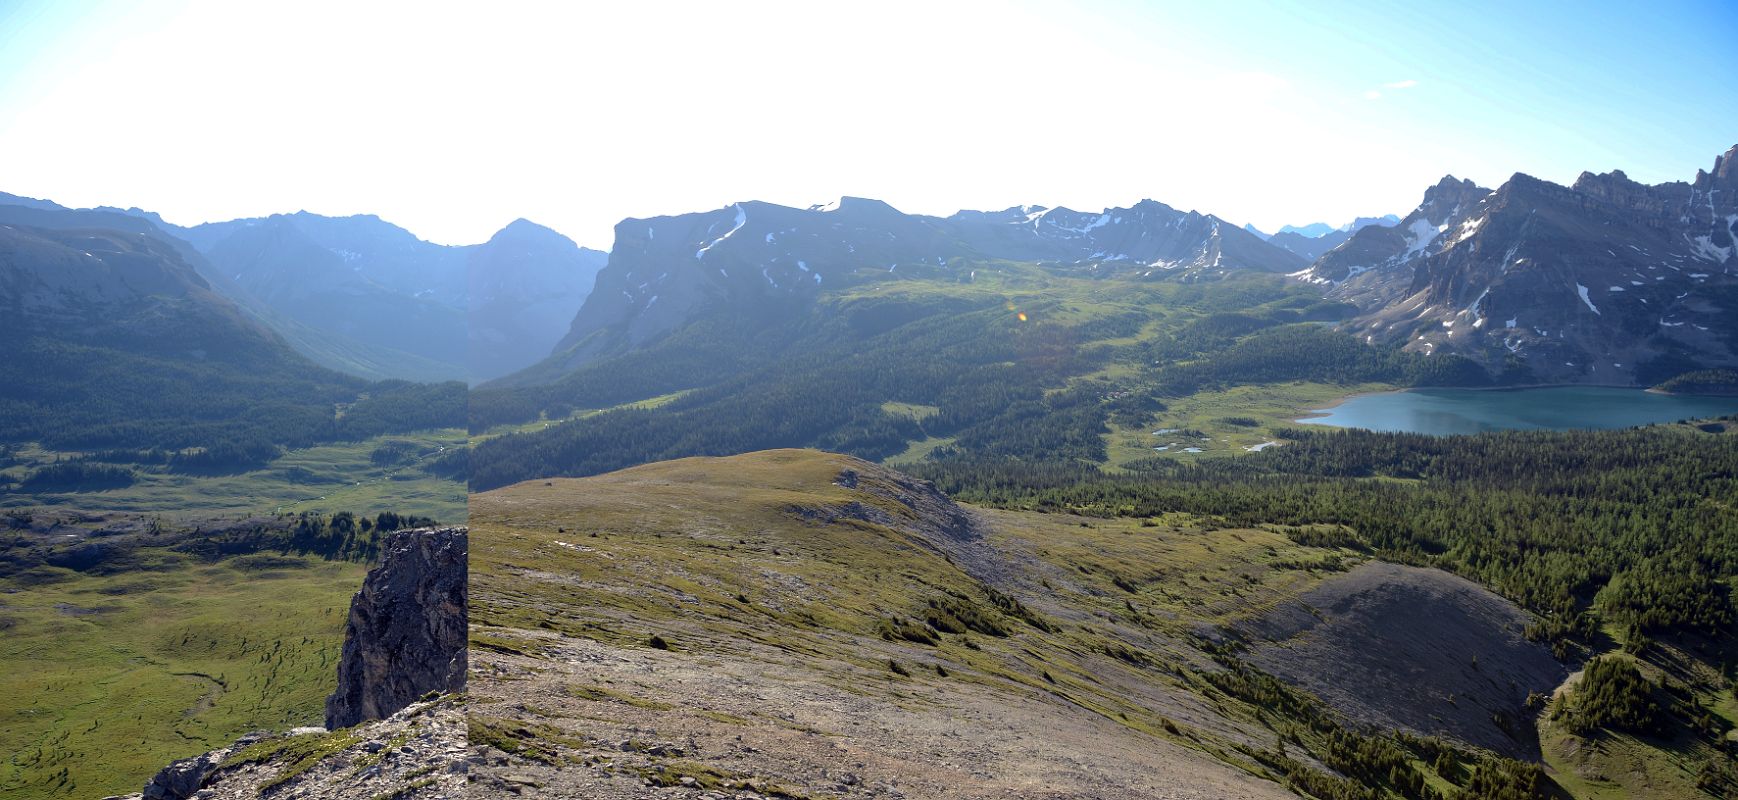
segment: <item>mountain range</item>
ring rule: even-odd
[[[139,208],[68,209],[50,201],[0,193],[0,219],[23,224],[130,231],[170,242],[212,289],[283,337],[294,349],[321,365],[366,378],[486,380],[523,368],[545,357],[569,325],[605,259],[604,253],[582,248],[554,231],[521,218],[478,245],[450,246],[430,243],[374,215],[331,217],[302,212],[181,227]]]
[[[1464,354],[1499,380],[1627,385],[1651,384],[1693,368],[1738,364],[1738,327],[1729,323],[1738,307],[1729,268],[1738,211],[1733,162],[1738,151],[1729,151],[1692,181],[1645,186],[1620,173],[1584,174],[1568,188],[1518,173],[1495,192],[1449,176],[1426,191],[1420,206],[1404,217],[1361,218],[1335,230],[1319,222],[1266,237],[1198,211],[1182,212],[1152,200],[1094,213],[1024,205],[993,212],[963,211],[945,218],[905,214],[880,201],[851,198],[803,209],[747,201],[713,211],[620,222],[607,267],[550,360],[501,382],[507,386],[548,382],[583,364],[639,348],[709,313],[777,317],[835,290],[915,277],[970,283],[1001,262],[1032,263],[1058,275],[1195,282],[1251,273],[1280,273],[1320,288],[1326,299],[1351,303],[1359,312],[1344,327],[1367,342],[1388,341],[1417,352]]]
[[[1452,436],[1309,431],[1292,424],[1309,402],[1373,388],[1574,383],[1720,385],[1736,358],[1737,146],[1689,181],[1643,186],[1619,172],[1583,174],[1568,187],[1517,174],[1494,190],[1446,176],[1404,217],[1259,233],[1151,200],[1092,213],[1032,206],[924,217],[859,197],[802,209],[747,201],[704,212],[621,222],[607,258],[524,219],[466,248],[433,244],[376,217],[290,214],[181,228],[140,209],[68,209],[45,200],[0,195],[0,307],[9,314],[0,369],[0,482],[8,504],[132,502],[116,492],[138,477],[199,504],[261,482],[311,496],[416,498],[399,473],[361,472],[415,455],[448,480],[464,475],[479,537],[475,626],[441,629],[481,667],[473,708],[439,718],[475,755],[397,721],[364,744],[351,714],[329,714],[332,731],[260,739],[204,761],[246,797],[296,781],[306,797],[379,795],[383,768],[414,790],[438,781],[406,761],[437,756],[481,792],[636,798],[687,791],[757,796],[1368,797],[1733,796],[1730,654],[1735,417],[1618,430]],[[76,573],[119,579],[118,549],[11,512],[4,587],[61,628],[172,587],[114,581],[64,596],[99,607],[37,601]],[[356,516],[272,515],[295,539],[353,551]],[[33,780],[61,787],[90,746],[51,732],[28,763]],[[305,566],[287,549],[245,554],[246,586]],[[180,644],[277,667],[272,654],[180,632]],[[150,710],[160,724],[189,725],[220,693]],[[200,582],[215,572],[190,558],[125,560],[164,578],[184,566]],[[478,387],[361,378],[391,372],[470,377]],[[393,604],[366,602],[352,622],[411,620]],[[406,649],[390,645],[345,661],[366,674]],[[267,542],[264,516],[232,531]],[[222,551],[225,532],[192,533]]]
[[[1286,226],[1273,235],[1151,200],[1095,213],[1028,205],[940,217],[906,214],[881,201],[851,197],[802,209],[749,201],[710,211],[621,222],[607,257],[526,220],[517,220],[480,245],[435,245],[375,216],[328,217],[304,212],[180,227],[142,209],[68,209],[45,200],[0,194],[0,221],[17,225],[123,231],[163,242],[219,293],[317,363],[364,377],[456,378],[518,386],[551,382],[587,363],[642,348],[705,316],[785,318],[830,293],[914,278],[971,283],[1009,263],[1033,264],[1055,275],[1200,283],[1243,274],[1289,275],[1358,310],[1343,326],[1367,342],[1391,342],[1421,353],[1456,353],[1472,359],[1498,380],[1646,385],[1695,368],[1738,364],[1738,331],[1729,323],[1738,301],[1729,267],[1738,212],[1731,150],[1691,181],[1642,186],[1620,172],[1585,173],[1567,188],[1518,173],[1494,191],[1449,176],[1426,191],[1419,206],[1404,217],[1360,218],[1347,225]]]

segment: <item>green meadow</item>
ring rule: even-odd
[[[0,766],[0,795],[17,800],[44,798],[93,798],[135,791],[166,763],[222,746],[246,731],[323,724],[323,698],[333,690],[348,604],[365,571],[365,565],[262,553],[206,563],[163,548],[140,548],[141,568],[99,577],[45,565],[0,581],[0,695],[16,700],[0,706],[0,753],[10,754]]]

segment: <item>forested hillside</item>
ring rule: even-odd
[[[290,449],[462,425],[466,400],[463,383],[421,384],[398,381],[369,382],[314,365],[210,288],[174,242],[136,230],[0,226],[0,307],[7,308],[6,357],[0,363],[0,480],[27,493],[79,491],[130,485],[136,467],[149,465],[185,474],[226,474],[257,468]]]
[[[1211,283],[1148,283],[1056,277],[1033,265],[999,262],[968,281],[910,280],[831,296],[807,311],[764,320],[714,313],[643,349],[588,365],[549,385],[515,388],[483,388],[471,394],[471,431],[482,438],[472,456],[472,487],[484,489],[545,475],[587,475],[687,455],[719,455],[780,447],[814,447],[880,461],[918,446],[935,459],[1002,457],[1097,464],[1108,459],[1106,434],[1147,425],[1169,400],[1239,385],[1314,382],[1334,384],[1459,385],[1489,382],[1483,372],[1454,357],[1431,358],[1361,343],[1326,326],[1350,310],[1276,276],[1248,276]]]

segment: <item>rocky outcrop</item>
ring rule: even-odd
[[[155,776],[142,793],[109,800],[256,800],[262,797],[291,797],[303,800],[346,800],[389,797],[398,800],[449,800],[467,796],[468,749],[466,716],[452,695],[413,704],[387,718],[336,731],[306,728],[279,735],[252,733],[227,747],[174,763]]]
[[[850,491],[850,501],[816,506],[796,505],[786,509],[809,522],[824,524],[864,522],[906,534],[914,544],[943,557],[976,580],[992,585],[1009,577],[1003,561],[986,542],[982,526],[972,513],[939,490],[933,482],[912,478],[892,469],[855,459],[834,478],[833,485]]]
[[[327,700],[326,725],[335,730],[368,720],[383,719],[429,693],[463,691],[467,665],[467,529],[459,527],[397,531],[386,536],[380,565],[371,570],[352,602],[339,669],[338,689]]]
[[[202,788],[228,756],[265,738],[266,733],[256,732],[245,735],[228,747],[213,751],[191,758],[175,761],[157,773],[145,786],[141,795],[142,800],[183,800],[192,796]]]
[[[463,691],[466,673],[468,528],[447,527],[396,531],[385,536],[380,564],[370,571],[352,602],[339,669],[338,689],[327,701],[325,730],[305,727],[277,737],[264,731],[247,734],[229,746],[173,763],[159,772],[133,800],[164,800],[250,798],[293,781],[298,787],[295,796],[314,799],[383,796],[457,797],[464,784],[465,723],[462,714],[452,706],[450,693]],[[431,692],[449,695],[429,700]]]

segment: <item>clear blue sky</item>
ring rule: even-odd
[[[616,220],[705,209],[751,198],[802,206],[847,194],[880,197],[907,211],[930,213],[1031,203],[1092,209],[1150,198],[1266,228],[1408,210],[1443,173],[1495,186],[1516,170],[1565,183],[1584,170],[1622,169],[1644,182],[1687,179],[1738,140],[1738,3],[1728,2],[1205,3],[1057,2],[426,3],[0,2],[0,189],[77,205],[140,205],[183,223],[302,209],[332,214],[377,213],[437,242],[478,242],[516,216],[541,221],[591,246],[608,248]]]

